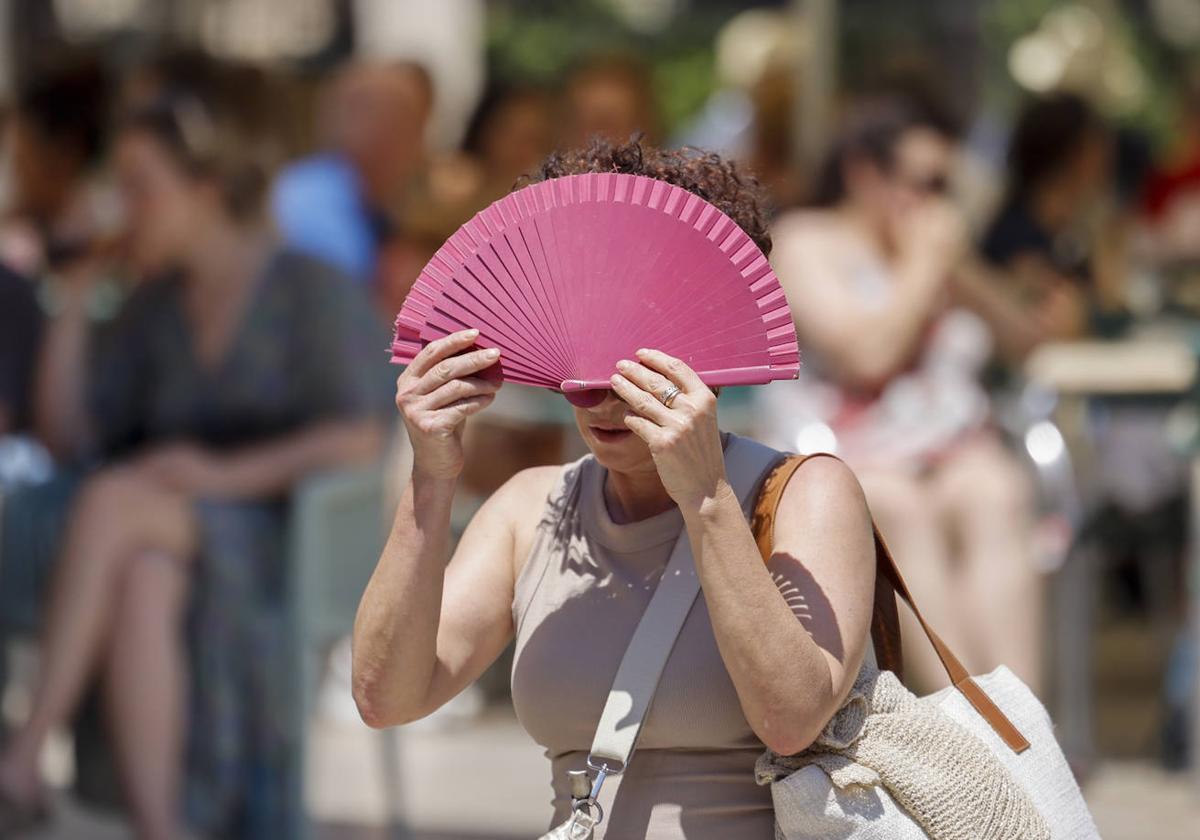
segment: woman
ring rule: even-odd
[[[1015,358],[1042,339],[1042,325],[1010,302],[969,252],[963,220],[946,198],[953,147],[947,132],[935,121],[899,101],[871,101],[851,117],[818,180],[816,206],[788,214],[776,224],[773,263],[790,300],[800,342],[808,353],[801,381],[763,392],[763,414],[771,440],[805,451],[831,448],[856,468],[875,516],[901,563],[904,574],[931,623],[976,674],[1004,663],[1037,691],[1041,669],[1041,585],[1031,554],[1031,483],[989,426],[989,401],[978,380],[994,343]],[[920,688],[933,689],[946,682],[932,649],[919,643],[905,650]],[[915,642],[922,634],[905,612],[905,640]]]
[[[105,149],[110,83],[97,59],[86,54],[65,53],[57,56],[20,91],[4,133],[11,184],[5,218],[0,223],[0,259],[16,270],[31,277],[61,270],[110,233],[113,200],[108,187],[95,171]]]
[[[1118,258],[1128,236],[1108,222],[1113,148],[1111,136],[1101,117],[1079,95],[1060,93],[1028,103],[1018,119],[1008,149],[1008,182],[1005,200],[983,238],[982,251],[990,263],[1005,270],[1017,293],[1029,301],[1029,307],[1049,313],[1061,311],[1060,319],[1073,315],[1076,337],[1088,326],[1088,301],[1093,298],[1100,308],[1114,309],[1129,269],[1106,258]]]
[[[554,822],[565,820],[571,804],[567,770],[582,768],[613,675],[677,537],[688,540],[703,589],[667,664],[636,753],[598,830],[609,838],[772,838],[774,827],[769,789],[755,785],[753,766],[764,745],[787,755],[808,746],[839,706],[858,673],[866,649],[874,580],[874,558],[869,515],[855,477],[834,459],[817,459],[800,470],[783,495],[770,566],[764,567],[745,516],[727,481],[724,456],[731,436],[718,430],[715,395],[685,363],[650,348],[619,364],[603,403],[573,412],[589,454],[571,464],[523,470],[505,484],[478,510],[446,566],[451,506],[463,467],[463,423],[493,402],[499,384],[479,373],[498,359],[496,351],[471,349],[474,333],[466,330],[429,344],[398,379],[396,401],[413,442],[413,469],[385,549],[360,605],[354,636],[354,695],[365,721],[378,728],[427,716],[477,678],[515,636],[513,695],[518,716],[552,761]],[[766,251],[770,246],[756,186],[719,158],[595,142],[587,150],[553,157],[541,169],[543,179],[599,170],[644,174],[694,191],[731,216]],[[792,586],[819,609],[791,611],[779,589]],[[668,408],[658,397],[670,382],[682,390]]]
[[[187,720],[194,722],[191,756],[202,783],[188,788],[190,812],[200,830],[220,836],[278,836],[284,802],[271,778],[278,778],[286,743],[276,721],[290,701],[281,695],[281,532],[288,489],[310,470],[366,462],[379,452],[382,430],[373,364],[387,338],[350,282],[306,257],[278,249],[260,218],[266,174],[252,156],[255,145],[198,98],[173,94],[140,108],[125,121],[116,146],[116,166],[128,213],[130,257],[144,279],[133,293],[94,367],[88,364],[87,277],[73,277],[46,334],[39,410],[41,434],[63,455],[88,447],[104,464],[85,481],[74,502],[53,586],[32,713],[0,754],[0,801],[11,825],[37,810],[44,796],[38,777],[38,755],[49,731],[69,720],[94,673],[102,676],[121,777],[138,837],[150,840],[180,836],[180,782]],[[188,709],[181,628],[193,580],[194,701]]]

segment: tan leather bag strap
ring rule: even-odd
[[[896,594],[907,604],[933,646],[952,683],[1009,747],[1019,754],[1029,747],[1028,741],[971,677],[959,660],[925,620],[917,606],[877,526],[873,524],[877,566],[875,600],[872,619],[872,638],[880,667],[901,674],[900,639],[895,599]],[[763,483],[752,519],[753,532],[764,563],[769,561],[773,552],[773,531],[779,503],[788,481],[796,471],[811,456],[793,455],[780,462]],[[837,457],[828,453],[814,453],[813,457],[822,456]]]

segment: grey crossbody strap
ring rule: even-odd
[[[633,754],[641,728],[654,696],[659,679],[679,633],[700,589],[687,534],[685,529],[677,539],[662,577],[631,638],[617,672],[594,737],[588,764],[598,771],[607,766],[607,775],[623,770]],[[727,477],[745,512],[751,510],[756,492],[767,469],[782,457],[779,452],[750,440],[734,436],[725,452]]]

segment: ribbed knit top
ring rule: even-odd
[[[570,798],[567,770],[583,768],[597,723],[623,653],[662,573],[677,537],[686,538],[682,513],[676,508],[632,523],[614,523],[604,499],[606,471],[590,454],[565,466],[550,493],[530,554],[517,581],[513,610],[516,627],[516,648],[512,676],[513,699],[521,724],[545,750],[553,771],[553,825],[569,816]],[[597,830],[597,839],[624,840],[770,840],[775,836],[770,790],[754,783],[754,762],[765,748],[747,723],[716,643],[702,592],[692,609],[668,660],[628,771],[606,783],[601,799],[607,816]]]

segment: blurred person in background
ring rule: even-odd
[[[528,87],[500,87],[487,92],[473,115],[463,140],[463,151],[480,171],[480,183],[471,200],[473,213],[505,195],[519,185],[521,179],[536,171],[554,146],[554,101],[547,90]],[[569,418],[558,396],[539,388],[515,387],[498,394],[490,412],[467,431],[464,443],[468,451],[468,462],[463,484],[483,497],[491,494],[513,475],[523,469],[561,460]]]
[[[6,127],[8,163],[12,191],[0,231],[0,259],[19,272],[35,277],[56,270],[96,248],[113,227],[113,204],[95,176],[98,162],[104,149],[109,103],[109,84],[100,62],[89,56],[72,54],[47,58],[47,70],[33,75],[34,80],[18,93],[16,105]]]
[[[321,110],[320,132],[328,149],[292,164],[279,173],[271,200],[274,222],[290,246],[323,260],[369,288],[379,280],[381,250],[397,233],[397,218],[406,187],[425,159],[424,138],[433,103],[433,86],[426,69],[412,61],[388,63],[362,63],[346,68],[333,80]]]
[[[482,184],[476,198],[476,204],[481,207],[505,195],[512,190],[518,179],[534,171],[551,151],[554,144],[554,101],[549,92],[538,87],[497,85],[486,91],[468,123],[461,151],[478,168]]]
[[[775,226],[773,263],[790,301],[805,362],[797,383],[778,383],[761,390],[760,401],[772,445],[807,451],[832,450],[848,460],[860,477],[872,509],[929,620],[976,674],[1005,663],[1034,689],[1041,685],[1042,587],[1031,556],[1032,482],[989,427],[989,402],[978,378],[994,347],[1018,354],[1037,342],[1019,308],[996,294],[971,253],[963,216],[946,198],[955,143],[945,120],[902,99],[870,99],[851,114],[816,179],[814,206],[783,215]],[[930,648],[918,644],[906,649],[915,679],[924,689],[940,686],[946,679]],[[905,640],[912,643],[922,635],[906,612]]]
[[[509,192],[519,178],[533,170],[553,148],[555,101],[550,92],[537,87],[494,84],[484,94],[467,125],[461,149],[431,156],[406,192],[399,227],[401,233],[386,246],[381,256],[387,283],[375,295],[382,311],[393,315],[398,310],[417,275],[443,242],[463,223],[480,210]]]
[[[754,114],[749,164],[771,195],[773,207],[777,209],[791,208],[800,204],[806,192],[804,174],[796,164],[793,112],[795,105],[795,72],[785,64],[768,66],[749,91]]]
[[[277,720],[297,698],[283,696],[282,608],[284,500],[291,486],[311,470],[367,461],[379,452],[387,390],[374,375],[386,335],[360,290],[322,262],[276,246],[261,211],[269,174],[255,144],[213,104],[177,92],[136,108],[121,124],[115,151],[116,171],[128,216],[127,247],[133,269],[145,276],[94,353],[83,303],[94,274],[73,274],[44,341],[37,420],[42,436],[63,458],[88,452],[102,464],[78,489],[53,577],[32,712],[0,752],[0,832],[38,819],[45,802],[38,759],[47,734],[70,718],[93,677],[101,678],[121,779],[138,837],[178,838],[182,792],[186,791],[188,817],[201,832],[223,837],[279,837],[288,805],[281,770],[288,747]],[[190,679],[183,645],[185,608],[189,605]],[[186,788],[181,785],[186,745],[191,770]]]
[[[562,99],[561,132],[558,148],[576,148],[585,146],[594,136],[616,143],[625,142],[640,131],[648,143],[655,143],[662,133],[650,68],[636,58],[620,55],[599,55],[584,60],[572,69],[565,82]]]
[[[1200,256],[1200,63],[1191,69],[1182,97],[1176,123],[1172,128],[1169,146],[1147,181],[1142,199],[1145,220],[1154,237],[1154,257],[1163,262],[1193,260]]]
[[[1107,194],[1112,170],[1110,135],[1101,118],[1081,96],[1061,92],[1029,103],[1019,116],[1009,143],[1007,188],[1003,204],[982,239],[981,252],[991,264],[1003,270],[1006,284],[1028,310],[1057,325],[1059,334],[1067,338],[1082,335],[1088,328],[1089,298],[1094,300],[1101,282],[1093,256],[1099,238],[1094,235],[1097,209]]]

